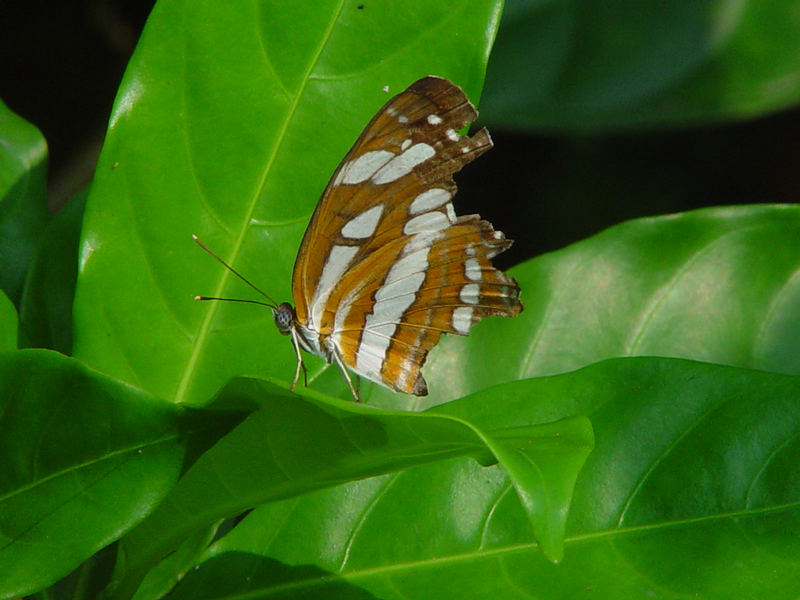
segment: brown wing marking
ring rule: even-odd
[[[489,223],[474,215],[460,218],[457,224],[447,229],[441,238],[433,243],[428,253],[424,282],[413,295],[412,302],[399,319],[390,323],[373,324],[372,330],[390,338],[389,347],[383,352],[378,349],[377,358],[384,358],[380,376],[383,384],[395,390],[422,395],[427,394],[427,386],[420,371],[430,350],[438,341],[442,333],[466,334],[468,328],[486,315],[514,316],[522,310],[518,286],[514,280],[492,266],[490,259],[511,245],[500,232],[495,232]],[[358,352],[370,353],[372,349],[362,344],[367,317],[373,311],[376,293],[384,282],[378,277],[373,275],[351,300],[340,330],[333,333],[345,363],[358,372]],[[458,309],[470,313],[456,328],[454,317]],[[470,279],[466,272],[466,262],[469,258],[474,260]],[[358,265],[370,273],[370,264]],[[357,274],[348,273],[347,277],[358,278]],[[356,283],[348,280],[342,287]]]
[[[348,269],[353,268],[371,254],[403,235],[403,227],[410,217],[409,206],[418,195],[432,188],[442,189],[452,196],[457,191],[451,175],[492,146],[487,130],[481,130],[470,138],[454,133],[477,117],[477,112],[467,99],[462,90],[447,80],[426,76],[392,99],[376,114],[340,165],[324,192],[303,238],[293,272],[293,295],[297,308],[298,319],[302,322],[308,321],[308,308],[332,246],[338,245],[359,245],[359,251],[352,259]],[[435,149],[434,155],[412,169],[410,173],[389,183],[378,185],[370,179],[353,184],[343,183],[348,167],[360,156],[372,151],[389,151],[394,156],[402,154],[405,146],[425,143]],[[342,228],[353,219],[378,204],[383,204],[384,210],[374,235],[364,240],[348,239],[341,235]]]

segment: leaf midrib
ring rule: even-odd
[[[502,558],[509,555],[536,549],[538,544],[532,542],[505,546],[500,548],[482,549],[445,556],[430,557],[418,560],[323,575],[316,578],[311,578],[268,587],[249,588],[247,592],[225,595],[226,600],[267,597],[267,593],[271,594],[293,590],[297,590],[324,585],[328,582],[339,582],[343,580],[351,582],[401,572],[427,568],[441,569],[444,565],[468,562],[495,557]],[[800,507],[800,501],[758,509],[748,509],[723,513],[707,516],[682,519],[661,523],[620,528],[573,536],[565,538],[565,545],[638,533],[645,531],[681,527],[690,524],[775,513]]]
[[[344,0],[339,0],[338,7],[332,13],[332,17],[324,34],[320,39],[320,42],[301,80],[301,84],[294,97],[276,138],[272,151],[266,162],[259,181],[237,236],[232,253],[228,258],[230,264],[235,265],[239,255],[256,206],[263,190],[268,176],[286,137],[286,133],[296,113],[297,108],[310,80],[310,76],[317,64],[321,55],[329,41],[343,8]],[[205,342],[220,303],[210,303],[204,318],[182,377],[175,395],[175,402],[183,404],[201,353],[205,347]],[[214,295],[220,297],[231,274],[224,269]]]

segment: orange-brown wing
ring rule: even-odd
[[[456,218],[450,201],[456,190],[452,175],[493,145],[485,128],[470,137],[461,136],[457,131],[478,117],[462,90],[444,78],[425,77],[388,102],[374,118],[338,168],[317,206],[300,248],[293,275],[293,292],[299,322],[319,333],[321,340],[332,337],[346,365],[356,372],[394,389],[419,394],[427,392],[419,371],[427,353],[443,332],[466,334],[471,324],[487,314],[514,315],[521,310],[516,283],[491,266],[490,259],[511,243],[478,216]]]
[[[331,304],[337,304],[332,335],[345,363],[355,371],[394,390],[421,395],[427,394],[427,386],[420,372],[428,352],[438,341],[442,333],[468,334],[469,328],[485,315],[514,316],[522,310],[517,282],[491,266],[491,258],[510,246],[511,242],[475,214],[458,218],[455,223],[429,238],[419,234],[400,250],[388,272],[382,264],[385,259],[377,252],[348,272],[337,291],[344,297],[331,296]]]

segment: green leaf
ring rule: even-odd
[[[204,529],[200,529],[186,538],[178,549],[157,565],[148,573],[135,593],[133,600],[153,600],[164,597],[182,578],[188,570],[194,566],[202,554],[213,540],[218,531],[219,522]]]
[[[47,160],[47,147],[43,137],[35,127],[12,112],[4,103],[0,100],[0,258],[0,287],[16,305],[19,300],[27,267],[35,246],[48,217],[45,195]]]
[[[227,575],[212,559],[189,572],[175,599],[201,581],[208,587],[202,597],[294,598],[323,597],[339,585],[352,585],[380,599],[562,598],[587,597],[618,599],[701,597],[706,599],[753,598],[793,599],[800,589],[800,539],[796,534],[800,513],[800,378],[673,359],[635,358],[605,361],[571,373],[529,380],[525,394],[514,393],[516,383],[500,388],[509,392],[490,398],[482,394],[439,407],[437,411],[499,429],[511,428],[522,420],[546,422],[576,414],[588,414],[595,428],[596,444],[578,478],[568,524],[564,559],[557,566],[546,561],[533,541],[522,509],[500,467],[482,468],[464,459],[439,462],[259,507],[209,550],[208,558],[226,559]],[[268,558],[296,568],[289,582],[268,575],[275,565],[255,557]],[[245,565],[253,568],[240,577]]]
[[[214,551],[253,552],[293,565],[311,564],[341,579],[344,565],[353,571],[352,584],[368,580],[378,598],[380,581],[415,586],[408,596],[455,597],[514,596],[517,583],[530,595],[562,597],[586,593],[586,586],[608,598],[670,597],[670,589],[687,589],[710,598],[736,597],[741,577],[772,592],[798,589],[795,562],[778,565],[772,576],[761,570],[768,549],[785,558],[798,554],[784,533],[795,530],[798,490],[792,465],[796,459],[797,379],[660,358],[596,364],[579,372],[538,379],[529,406],[480,398],[437,406],[437,413],[459,407],[456,415],[489,428],[513,427],[520,414],[538,423],[585,412],[592,419],[598,446],[581,472],[570,517],[565,558],[556,570],[541,559],[509,482],[500,469],[483,469],[466,460],[446,461],[258,507]],[[660,353],[786,373],[799,373],[798,294],[800,211],[794,205],[714,209],[628,222],[571,247],[522,264],[512,271],[522,287],[526,310],[518,319],[482,322],[467,339],[445,338],[433,352],[426,370],[434,403],[494,383],[566,371],[613,356]],[[767,501],[754,509],[732,491],[768,485]],[[681,447],[679,477],[658,467],[663,457]],[[628,498],[637,511],[651,502],[657,509],[651,521],[624,521],[636,512],[627,508]],[[369,403],[391,406],[399,397],[373,390]],[[746,533],[758,531],[759,552],[752,555]],[[645,491],[657,477],[665,501]],[[434,585],[433,580],[459,583],[450,592]],[[766,418],[753,441],[748,427]],[[731,579],[729,565],[741,565],[741,574]],[[700,571],[713,583],[691,580]],[[734,427],[725,413],[739,413]],[[699,516],[681,514],[699,506]],[[722,455],[718,465],[705,463]],[[737,532],[736,520],[748,529]]]
[[[473,455],[485,463],[500,460],[521,496],[529,523],[548,557],[560,557],[563,529],[574,480],[592,445],[592,430],[585,418],[575,417],[545,426],[520,418],[513,428],[492,431],[463,417],[383,411],[351,402],[316,400],[311,396],[304,402],[269,382],[257,380],[235,380],[221,392],[220,404],[257,403],[263,407],[197,461],[176,486],[166,502],[124,539],[125,569],[120,578],[118,597],[129,598],[145,572],[189,535],[223,517],[234,516],[251,507],[338,484],[425,463],[448,461],[453,457]],[[518,382],[508,394],[531,398],[527,382]],[[484,400],[492,400],[503,393],[502,389],[484,395]]]
[[[0,500],[0,598],[16,598],[36,591],[58,580],[142,519],[162,499],[176,481],[184,463],[190,441],[200,442],[204,431],[213,431],[217,425],[187,414],[185,410],[91,371],[76,361],[48,350],[25,350],[0,354]]]
[[[77,270],[78,242],[87,192],[81,192],[60,210],[48,224],[34,254],[23,291],[20,312],[20,347],[40,347],[54,349],[64,354],[70,354],[72,342],[72,308]]]
[[[375,600],[376,597],[332,574],[311,566],[290,567],[279,562],[256,555],[232,552],[212,558],[182,581],[173,592],[165,597],[169,600],[191,599],[195,600],[218,599],[256,592],[253,598],[265,597],[276,598],[324,598],[328,600]],[[269,595],[262,595],[267,590]]]
[[[518,318],[483,321],[465,339],[446,336],[433,351],[425,369],[431,394],[415,403],[422,408],[490,386],[523,378],[561,373],[617,356],[658,356],[677,357],[789,374],[800,374],[800,268],[800,209],[797,205],[775,206],[758,206],[709,209],[627,222],[566,248],[531,260],[509,271],[520,284],[525,310]],[[376,389],[367,402],[388,407],[398,402],[396,395]]]
[[[487,122],[509,129],[561,129],[580,131],[710,122],[758,116],[796,105],[800,99],[800,23],[796,16],[796,3],[790,0],[763,2],[759,0],[676,2],[610,0],[605,2],[528,0],[511,3],[505,13],[488,71],[483,115]]]
[[[13,350],[17,348],[17,338],[18,322],[16,310],[13,304],[7,296],[0,290],[0,352],[9,350]]]
[[[226,2],[165,0],[156,5],[123,79],[86,209],[75,308],[75,355],[100,370],[170,400],[198,405],[236,374],[291,377],[296,359],[290,344],[276,332],[268,309],[192,301],[195,294],[248,297],[251,291],[190,241],[193,233],[273,297],[290,299],[290,271],[305,225],[330,175],[376,110],[390,97],[418,78],[432,73],[452,78],[476,101],[498,16],[501,0],[462,0],[455,2],[408,1],[399,7],[389,3],[327,0],[310,3],[261,0],[233,11]]]

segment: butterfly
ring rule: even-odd
[[[298,360],[291,390],[305,371],[301,350],[309,352],[339,366],[356,401],[360,400],[349,371],[396,391],[423,396],[429,391],[421,371],[428,353],[444,333],[467,335],[471,326],[486,315],[515,316],[523,310],[517,281],[492,266],[491,260],[513,243],[478,215],[456,216],[451,201],[457,189],[452,175],[493,146],[485,127],[469,137],[458,132],[479,115],[460,87],[445,79],[428,75],[388,101],[370,121],[334,173],[317,204],[299,248],[292,275],[292,294],[295,304],[275,302],[229,266],[234,273],[267,298],[270,302],[245,301],[270,306],[279,332],[290,337]],[[228,266],[194,236],[204,249]],[[199,300],[223,300],[198,295]]]

